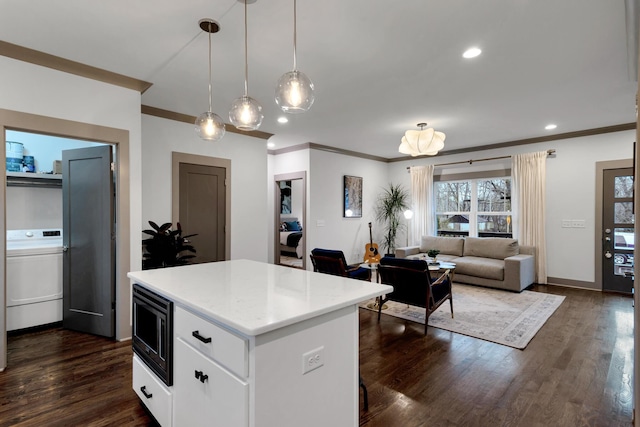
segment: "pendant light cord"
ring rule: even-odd
[[[212,112],[212,70],[211,72],[212,66],[211,44],[211,34],[212,30],[211,26],[211,22],[209,22],[208,25],[209,29],[208,34],[209,54],[208,52],[209,60],[209,112]]]
[[[247,0],[244,0],[244,22],[245,52],[245,96],[248,96],[248,32],[247,27],[248,29],[247,18]]]
[[[296,0],[294,0],[294,22],[293,43],[293,71],[297,71],[296,45],[297,33],[297,4]]]

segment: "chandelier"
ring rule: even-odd
[[[424,155],[434,156],[444,147],[445,133],[436,131],[432,128],[423,129],[427,126],[427,123],[418,123],[417,125],[421,130],[407,130],[401,141],[399,148],[399,153],[408,154],[414,157]]]

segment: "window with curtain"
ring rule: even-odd
[[[511,177],[506,177],[496,178],[473,179],[454,181],[442,181],[434,183],[435,202],[437,225],[437,234],[441,236],[503,237],[512,237]]]

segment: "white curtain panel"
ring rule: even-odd
[[[414,214],[409,233],[409,245],[415,245],[420,243],[420,240],[423,235],[435,235],[434,219],[433,196],[433,179],[434,165],[427,165],[425,166],[414,166],[410,168],[411,182],[412,209]]]
[[[512,156],[513,193],[514,199],[514,226],[515,236],[521,245],[534,246],[536,250],[536,283],[546,284],[547,280],[546,262],[545,211],[546,165],[547,151],[521,154]]]

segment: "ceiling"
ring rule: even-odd
[[[416,0],[298,0],[298,69],[308,75],[315,84],[316,101],[308,113],[288,116],[288,124],[278,124],[277,118],[284,115],[274,103],[274,89],[279,76],[293,68],[293,2],[289,0],[260,0],[248,6],[249,34],[249,94],[261,103],[266,117],[260,130],[275,134],[270,139],[276,149],[310,142],[387,158],[405,157],[397,151],[403,133],[423,121],[446,134],[445,151],[486,145],[635,122],[636,81],[628,75],[624,0],[486,0],[438,1]],[[208,38],[197,26],[200,18],[212,18],[219,22],[222,30],[213,36],[213,110],[227,121],[231,102],[244,93],[243,4],[235,0],[0,0],[0,40],[153,83],[141,97],[144,105],[195,116],[208,110]],[[465,60],[461,53],[473,45],[482,49],[481,56]],[[544,130],[549,123],[557,124],[556,130]]]

